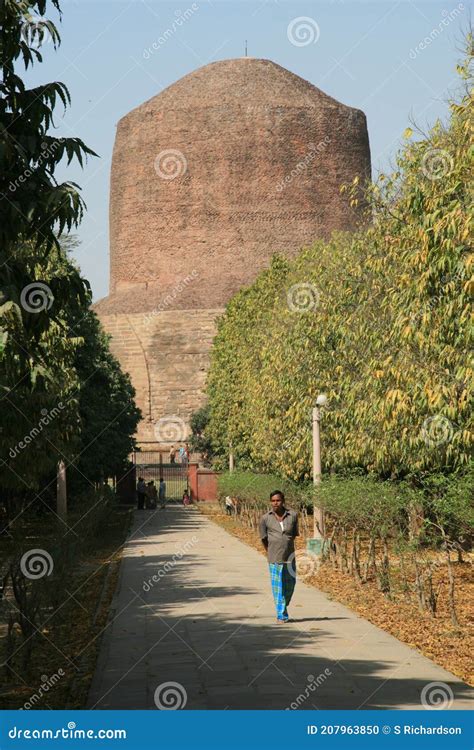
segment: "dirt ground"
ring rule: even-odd
[[[97,547],[86,556],[72,573],[65,597],[64,604],[58,607],[56,612],[34,636],[34,646],[27,667],[22,663],[23,641],[16,625],[17,641],[10,674],[4,665],[1,675],[0,709],[61,709],[84,708],[97,657],[101,635],[107,624],[109,609],[114,592],[118,575],[123,542],[126,537],[130,523],[130,509],[121,507],[110,517],[106,532],[98,542]],[[0,653],[4,654],[6,646],[6,619],[0,623]],[[47,546],[47,532],[32,541],[36,546]],[[33,530],[38,535],[38,524]]]

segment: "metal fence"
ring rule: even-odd
[[[176,463],[165,463],[161,461],[162,454],[150,451],[151,452],[136,452],[132,454],[132,460],[136,467],[136,477],[137,481],[141,477],[147,482],[153,480],[157,488],[162,477],[166,484],[166,499],[169,501],[181,501],[185,490],[189,489],[188,480],[188,468],[186,464]]]

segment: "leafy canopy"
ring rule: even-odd
[[[465,84],[460,96],[451,102],[449,123],[437,122],[427,135],[413,141],[411,132],[397,159],[397,172],[381,178],[367,190],[370,225],[354,234],[334,234],[329,242],[318,241],[290,261],[275,257],[270,267],[231,300],[220,322],[213,349],[207,384],[210,418],[207,430],[216,452],[225,455],[231,443],[240,467],[250,467],[300,480],[312,477],[311,410],[318,393],[325,392],[329,399],[322,418],[322,453],[324,469],[342,473],[359,469],[383,477],[411,477],[421,482],[429,473],[465,472],[472,452],[472,361],[470,357],[472,272],[472,198],[473,168],[472,125],[472,42],[469,38],[466,60],[458,69]],[[357,180],[346,191],[350,202],[359,201]]]

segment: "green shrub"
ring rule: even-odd
[[[395,482],[385,481],[378,481],[370,477],[343,478],[333,477],[325,480],[316,488],[311,490],[311,494],[318,506],[331,515],[334,520],[343,528],[350,529],[356,528],[370,535],[376,533],[381,536],[387,535],[394,530],[406,526],[406,517],[407,499],[403,486]]]
[[[272,474],[257,474],[249,472],[236,471],[234,472],[221,474],[218,479],[218,491],[220,500],[228,495],[243,502],[252,503],[264,509],[269,506],[270,493],[275,490],[280,490],[284,493],[287,503],[292,507],[299,507],[306,502],[306,492],[305,487]]]

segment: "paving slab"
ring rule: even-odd
[[[194,509],[170,506],[164,511],[136,511],[134,524],[125,548],[118,582],[87,705],[94,709],[158,709],[167,700],[186,709],[287,709],[424,709],[422,695],[426,695],[425,703],[445,695],[444,709],[472,709],[473,690],[452,674],[312,586],[297,581],[290,611],[292,621],[284,625],[276,623],[266,559]]]

